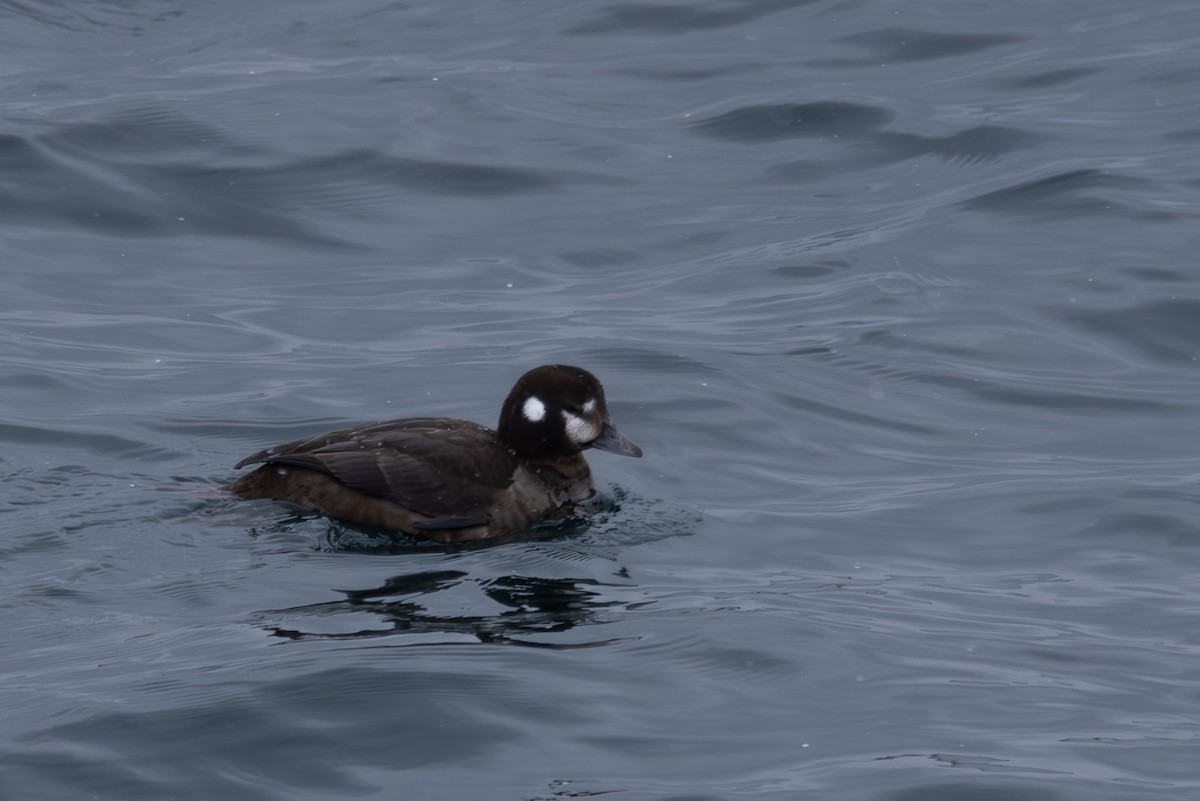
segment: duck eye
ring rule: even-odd
[[[573,415],[579,416],[581,409],[578,405],[572,404],[564,404],[564,410]]]

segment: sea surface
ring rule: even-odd
[[[1140,801],[1200,799],[1200,6],[1193,0],[643,0],[392,2],[373,0],[0,0],[0,799],[7,801],[332,801],[336,799],[695,801]],[[436,413],[492,424],[515,377],[539,363],[580,364],[604,381],[616,422],[646,450],[642,460],[589,456],[601,492],[594,515],[517,542],[451,550],[352,528],[272,502],[233,502],[223,490],[240,458],[269,445],[357,422]]]

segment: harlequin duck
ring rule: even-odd
[[[390,529],[446,543],[510,536],[539,521],[566,515],[593,491],[590,469],[581,452],[590,447],[639,458],[643,451],[614,426],[601,385],[591,372],[572,366],[548,365],[532,369],[519,378],[503,404],[497,431],[469,421],[444,418],[408,418],[375,423],[335,431],[266,449],[244,459],[235,466],[263,465],[234,482],[229,489],[241,499],[280,499],[354,524]]]

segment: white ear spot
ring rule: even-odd
[[[583,406],[583,411],[589,414],[593,413],[595,411],[597,403],[595,398],[589,398]]]
[[[530,422],[539,422],[544,419],[546,410],[544,403],[535,396],[531,396],[524,403],[522,409],[522,413],[526,420]]]

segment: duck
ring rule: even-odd
[[[448,544],[517,536],[539,522],[571,516],[577,504],[594,494],[590,468],[582,453],[590,448],[640,458],[644,451],[617,428],[608,409],[602,385],[593,374],[579,367],[556,364],[535,367],[520,376],[503,402],[496,430],[461,419],[422,417],[389,420],[340,429],[258,451],[238,462],[234,469],[260,465],[227,487],[238,498],[282,501],[357,526],[396,531],[415,537]]]

